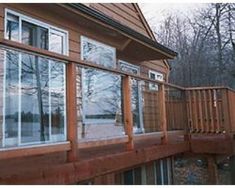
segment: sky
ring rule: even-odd
[[[192,16],[197,10],[206,6],[206,3],[202,4],[204,3],[138,3],[144,15],[150,26],[151,27],[159,28],[160,23],[171,13],[172,13],[183,16]]]

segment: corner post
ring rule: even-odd
[[[67,65],[67,85],[66,90],[67,94],[67,138],[71,145],[71,150],[68,151],[67,156],[67,161],[69,162],[76,161],[78,156],[77,155],[78,145],[77,140],[78,142],[77,131],[77,116],[76,89],[76,64],[69,62]]]
[[[128,142],[126,146],[128,151],[134,149],[133,136],[133,121],[131,105],[131,89],[130,76],[126,76],[124,77],[123,78],[122,86],[123,88],[123,99],[124,121],[125,131],[128,136]]]
[[[160,113],[161,125],[163,133],[163,136],[161,140],[162,144],[167,144],[168,140],[167,128],[166,113],[166,107],[165,90],[165,85],[163,84],[161,84],[159,88],[160,109]]]

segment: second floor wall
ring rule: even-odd
[[[167,80],[167,76],[169,72],[169,67],[161,60],[149,61],[141,62],[135,60],[127,54],[123,53],[120,46],[125,46],[125,43],[129,43],[127,39],[119,36],[114,36],[103,28],[101,28],[98,24],[92,25],[86,22],[85,18],[74,13],[72,11],[62,7],[64,5],[52,4],[0,4],[0,35],[2,39],[4,36],[4,27],[6,27],[5,23],[6,9],[11,10],[28,17],[47,24],[53,27],[58,28],[62,30],[67,32],[68,41],[67,48],[69,57],[77,59],[81,59],[81,36],[85,36],[89,38],[102,43],[111,47],[115,48],[116,54],[116,60],[120,59],[132,64],[139,66],[141,70],[141,74],[149,78],[149,70],[157,71],[164,76],[164,80]],[[141,34],[144,34],[142,30]],[[140,32],[139,30],[136,31]]]

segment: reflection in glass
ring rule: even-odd
[[[19,41],[19,17],[11,14],[9,13],[7,13],[7,19],[6,34],[8,36],[6,36],[8,40]]]
[[[65,138],[64,134],[65,118],[64,116],[65,112],[65,85],[64,74],[65,70],[64,64],[59,64],[55,62],[51,62],[50,65],[50,75],[51,75],[50,80],[50,84],[51,104],[51,117],[52,135],[53,138],[53,135],[61,135],[57,138],[57,142],[58,140],[64,140]]]
[[[102,65],[106,67],[112,68],[116,66],[115,63],[115,49],[100,43],[94,41],[86,38],[83,38],[82,43],[83,57],[82,55],[83,60],[86,60],[95,63],[95,64]]]
[[[22,21],[22,43],[36,47],[48,50],[48,29],[44,28],[34,24],[24,21]]]
[[[5,122],[5,145],[8,146],[13,146],[17,144],[18,130],[18,94],[19,88],[18,83],[19,85],[19,79],[18,74],[19,76],[18,58],[18,54],[10,51],[6,53],[5,70]]]
[[[21,93],[21,139],[22,143],[27,142],[33,142],[44,141],[49,139],[49,120],[48,111],[49,113],[48,106],[49,108],[48,83],[49,78],[48,71],[48,63],[37,57],[30,55],[23,54],[22,57]]]
[[[63,33],[60,34],[60,35],[56,33],[53,33],[51,30],[50,37],[50,51],[55,52],[61,54],[65,53],[64,52],[63,46],[64,46],[66,45],[62,43],[65,43],[63,42],[63,38],[66,36],[61,34]]]
[[[83,114],[85,126],[85,138],[105,137],[118,136],[123,135],[124,129],[123,131],[122,121],[121,98],[121,77],[116,75],[101,71],[93,69],[83,69]]]
[[[64,78],[65,74],[65,64],[28,54],[16,52],[12,50],[0,50],[0,67],[2,71],[1,82],[3,86],[1,91],[3,98],[2,104],[0,101],[3,119],[1,123],[0,129],[4,134],[0,134],[0,145],[4,147],[48,142],[63,141],[66,139],[65,130],[65,104],[65,82]]]
[[[114,120],[116,116],[116,114],[120,109],[121,98],[120,85],[120,76],[113,75],[109,73],[104,72],[93,69],[84,69],[84,84],[83,88],[85,100],[85,115],[86,119],[93,120],[101,119],[102,120]]]

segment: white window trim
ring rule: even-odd
[[[163,73],[157,72],[158,71],[149,70],[149,77],[150,79],[150,75],[153,74],[156,76],[155,78],[156,78],[155,80],[162,81],[164,81],[164,77]],[[161,75],[162,77],[162,79],[157,79],[157,76],[157,75]]]
[[[69,40],[68,42],[69,36],[69,32],[67,31],[52,25],[38,20],[25,15],[9,9],[7,8],[5,8],[5,18],[4,22],[5,29],[4,34],[4,38],[7,39],[7,13],[9,13],[19,17],[19,42],[22,43],[22,39],[21,35],[22,31],[22,20],[45,28],[48,29],[48,44],[49,52],[51,48],[50,43],[50,38],[51,30],[55,31],[55,30],[61,33],[62,33],[66,34],[63,36],[65,36],[63,40],[64,40],[64,49],[62,55],[69,55]]]
[[[150,79],[151,79],[151,74],[154,74],[155,75],[155,79],[152,80],[159,81],[164,81],[164,75],[162,73],[155,71],[151,70],[150,69],[148,74]],[[154,83],[151,83],[150,81],[149,86],[149,90],[152,91],[158,91],[158,84]],[[157,79],[157,75],[161,75],[162,77],[162,79]]]
[[[3,125],[2,132],[3,130],[3,135],[2,148],[10,146],[11,148],[11,144],[6,144],[12,142],[16,143],[16,147],[26,146],[38,144],[55,144],[59,142],[65,142],[67,139],[67,116],[67,111],[66,104],[67,106],[66,99],[66,72],[66,65],[63,61],[62,63],[64,64],[63,68],[64,74],[64,123],[64,134],[52,134],[51,119],[51,111],[50,112],[49,119],[49,140],[42,141],[38,141],[22,143],[21,138],[22,138],[21,133],[21,113],[18,113],[18,119],[19,117],[18,124],[18,133],[17,137],[11,138],[6,138],[5,131],[5,112],[6,100],[5,102],[6,89],[5,84],[6,86],[6,73],[5,75],[6,69],[6,51],[4,51],[4,76],[3,87],[4,85],[3,94],[4,97],[3,102]],[[21,112],[21,64],[22,64],[21,60],[22,56],[22,52],[20,51],[16,51],[18,52],[19,72],[19,81],[18,79],[19,85],[19,89],[18,94],[19,92],[18,101],[18,111]],[[49,68],[49,76],[50,78],[51,73]],[[51,104],[49,104],[49,111],[50,109],[51,110]],[[47,60],[49,61],[49,67],[51,63],[51,60]],[[49,102],[52,102],[50,101],[51,96],[49,95]],[[50,86],[50,82],[51,82],[49,78],[49,86]],[[6,142],[6,140],[10,140],[10,142]],[[50,87],[49,88],[49,93],[50,95]],[[61,138],[65,138],[62,141]],[[31,55],[35,55],[34,53]]]

